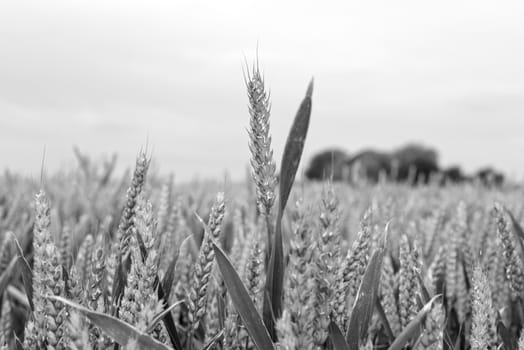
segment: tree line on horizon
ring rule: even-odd
[[[454,183],[461,183],[477,181],[486,186],[501,186],[505,180],[505,176],[503,172],[490,166],[482,167],[472,174],[466,174],[459,165],[444,167],[439,164],[439,155],[437,150],[433,148],[414,143],[410,143],[390,151],[371,149],[364,149],[355,153],[351,154],[340,148],[330,148],[321,151],[312,156],[305,172],[306,177],[311,180],[323,180],[328,179],[353,183],[364,181],[371,183],[377,183],[383,177],[392,181],[414,184],[427,183],[433,179],[442,185]]]

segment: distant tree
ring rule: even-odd
[[[411,183],[428,182],[432,174],[436,174],[439,170],[438,161],[438,154],[436,150],[416,144],[409,144],[394,151],[391,155],[391,162],[393,170],[392,177],[398,181],[410,181]]]
[[[343,172],[343,168],[348,156],[345,151],[338,149],[328,149],[316,154],[311,160],[305,173],[307,178],[313,180],[333,179],[335,181],[343,180],[344,177]]]
[[[379,181],[381,174],[389,177],[392,169],[390,156],[387,153],[374,150],[364,150],[353,157],[346,162],[346,165],[349,169],[352,181],[359,179],[365,179],[370,182],[375,183]]]
[[[463,173],[462,169],[458,166],[452,166],[441,170],[442,178],[442,184],[457,183],[462,183],[471,179]]]
[[[476,172],[474,177],[482,184],[488,187],[496,186],[500,186],[505,182],[505,177],[503,173],[491,167],[486,167],[480,169]]]

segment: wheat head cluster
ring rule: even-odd
[[[311,116],[313,85],[311,81],[290,129],[279,168],[274,158],[270,128],[270,97],[257,64],[245,72],[249,117],[248,136],[250,173],[245,183],[224,189],[213,183],[176,184],[173,177],[163,177],[150,169],[150,154],[140,151],[133,171],[118,179],[114,173],[116,158],[102,163],[76,150],[77,169],[51,175],[39,184],[7,171],[0,178],[0,345],[2,349],[165,349],[187,350],[256,349],[316,350],[427,349],[491,349],[524,350],[524,231],[524,192],[520,186],[489,188],[476,184],[441,186],[435,183],[414,186],[384,181],[377,184],[357,184],[295,182]]]

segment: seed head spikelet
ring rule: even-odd
[[[399,258],[400,262],[399,277],[399,315],[402,329],[404,329],[409,323],[418,313],[417,294],[419,289],[417,281],[417,275],[419,272],[419,268],[415,253],[410,248],[409,241],[406,235],[401,235]]]
[[[438,250],[431,263],[427,271],[426,285],[431,291],[433,295],[440,294],[442,293],[443,287],[444,278],[446,277],[446,251],[445,246],[441,246]]]
[[[431,311],[427,314],[424,324],[424,329],[415,347],[415,350],[442,350],[443,346],[443,331],[445,319],[444,311],[442,305],[439,303],[435,303],[432,307]]]
[[[68,316],[68,310],[62,302],[52,299],[46,298],[46,304],[45,308],[46,316],[46,341],[48,349],[68,349],[70,338],[67,322]],[[65,284],[63,277],[63,269],[61,262],[60,255],[57,248],[54,244],[48,244],[46,248],[51,259],[49,266],[51,271],[48,275],[46,286],[46,295],[66,297]]]
[[[11,344],[14,340],[15,331],[14,324],[14,316],[12,312],[11,302],[12,302],[10,298],[6,295],[2,303],[2,310],[1,308],[2,314],[0,320],[0,339],[0,345],[6,345]]]
[[[94,249],[95,242],[93,237],[90,233],[83,240],[78,251],[75,264],[80,278],[80,282],[84,284],[86,283],[91,271],[92,265],[91,267],[92,261],[92,254],[94,253]]]
[[[249,136],[249,147],[251,154],[251,158],[252,176],[256,186],[257,204],[258,212],[265,217],[269,217],[273,207],[275,199],[275,191],[277,180],[275,175],[276,167],[271,146],[270,124],[269,120],[270,116],[270,109],[269,96],[266,92],[264,82],[259,70],[258,66],[253,67],[252,75],[248,75],[246,83],[249,101],[250,125],[248,132]]]
[[[69,345],[71,350],[91,350],[93,349],[89,341],[86,322],[82,318],[78,312],[73,311],[70,316],[68,323],[68,330],[71,335],[71,341]]]
[[[458,231],[453,226],[448,229],[448,241],[446,245],[446,259],[445,274],[446,272],[445,281],[445,289],[446,295],[448,302],[448,307],[452,307],[456,301],[457,297],[457,291],[459,288],[459,268],[460,268],[458,251],[460,248],[460,239]]]
[[[325,279],[329,281],[335,281],[337,268],[340,261],[340,241],[341,241],[339,224],[340,216],[339,201],[335,194],[335,192],[332,184],[330,184],[327,189],[324,190],[322,196],[322,206],[319,220],[321,230],[319,244],[319,254],[321,272]]]
[[[506,276],[508,280],[512,291],[515,296],[521,298],[524,290],[524,275],[521,262],[515,247],[515,243],[512,237],[512,233],[510,223],[502,206],[497,203],[494,207],[497,223],[497,231],[500,244],[501,244],[505,261]]]
[[[297,346],[297,342],[298,340],[296,336],[296,331],[293,327],[293,322],[291,322],[291,316],[287,310],[284,310],[280,319],[276,323],[276,328],[277,334],[279,341],[279,349],[289,350],[294,349],[299,349]]]
[[[178,301],[186,301],[188,297],[192,281],[192,267],[194,263],[193,255],[191,254],[189,244],[193,242],[187,239],[181,246],[175,270],[175,277],[174,279],[175,283],[170,303],[172,304]],[[183,303],[180,307],[173,310],[174,319],[178,327],[183,328],[187,328],[189,324],[188,315],[188,307],[186,303]]]
[[[75,265],[72,265],[68,275],[69,277],[68,282],[66,286],[67,294],[68,299],[79,304],[84,303],[84,291],[81,284],[80,279],[80,275],[79,277],[78,271]]]
[[[59,243],[59,249],[61,257],[62,264],[67,271],[71,267],[72,261],[71,237],[71,229],[69,225],[65,225],[63,228]]]
[[[395,295],[395,276],[390,256],[386,255],[384,258],[382,268],[382,278],[380,284],[380,289],[379,294],[384,311],[385,314],[394,335],[398,335],[400,331],[400,322],[398,310]]]
[[[488,277],[488,280],[492,294],[494,307],[496,310],[500,310],[504,308],[509,304],[510,294],[510,288],[506,276],[506,267],[503,249],[498,237],[492,239],[488,245],[487,255],[485,260],[484,269]]]
[[[346,329],[346,325],[351,309],[347,307],[352,304],[357,293],[368,262],[371,242],[371,228],[369,224],[369,217],[371,213],[369,209],[365,214],[361,222],[361,227],[358,236],[352,245],[352,249],[348,250],[347,255],[342,261],[338,270],[335,289],[334,312],[336,322],[341,329]]]
[[[44,297],[47,293],[47,288],[48,282],[52,277],[50,269],[51,259],[49,248],[51,244],[50,219],[50,205],[43,191],[40,191],[35,198],[35,207],[36,215],[33,233],[33,248],[34,252],[33,273],[33,301],[35,309],[33,314],[34,322],[26,325],[26,334],[30,334],[27,338],[27,344],[36,344],[43,347],[46,343],[47,323],[45,308],[47,302]]]
[[[490,349],[497,349],[497,332],[496,325],[497,319],[495,310],[492,304],[492,297],[490,288],[487,277],[478,265],[473,271],[472,310],[472,327],[470,340],[471,346],[471,350]]]
[[[292,324],[291,327],[295,336],[297,348],[306,349],[314,345],[313,332],[315,328],[315,313],[314,306],[316,302],[316,293],[312,292],[316,290],[315,286],[317,273],[316,265],[313,260],[314,248],[312,229],[308,223],[308,213],[301,201],[298,201],[295,216],[293,223],[293,230],[294,234],[290,243],[288,273],[288,284],[284,294],[286,308],[289,313],[290,319]]]
[[[330,310],[336,308],[335,288],[333,288],[333,284],[337,281],[338,268],[341,260],[340,245],[341,240],[339,223],[340,217],[339,200],[336,196],[333,186],[330,182],[324,189],[322,193],[321,210],[319,218],[320,230],[320,236],[317,242],[318,247],[314,259],[317,265],[315,279],[315,305],[314,309],[317,316],[314,318],[315,328],[314,333],[315,343],[319,346],[325,343],[328,333],[328,329],[330,321]]]
[[[224,193],[218,193],[210,213],[208,224],[204,225],[205,229],[204,237],[201,245],[197,261],[195,267],[191,287],[189,292],[188,309],[188,315],[191,332],[195,332],[198,328],[201,321],[206,311],[207,301],[207,290],[213,268],[214,258],[214,251],[212,247],[212,242],[218,242],[225,210]]]
[[[256,238],[249,250],[250,254],[246,266],[246,287],[256,306],[259,311],[261,310],[264,284],[265,279],[264,270],[264,251],[261,242]]]
[[[146,177],[150,162],[145,153],[141,152],[138,156],[136,162],[135,170],[133,174],[132,181],[127,193],[126,203],[122,213],[116,236],[120,243],[121,256],[125,256],[127,252],[128,244],[130,237],[130,232],[129,230],[133,224],[133,217],[135,214],[135,208],[137,199],[140,194],[145,183]]]
[[[12,247],[13,247],[11,238],[15,234],[11,231],[7,231],[4,235],[2,242],[0,246],[0,276],[5,271],[11,261],[13,257],[13,251]]]
[[[171,209],[171,204],[172,182],[170,181],[162,186],[159,202],[157,219],[158,225],[158,231],[160,235],[163,235],[168,225],[170,209]]]
[[[101,312],[105,311],[102,297],[104,292],[105,273],[106,269],[105,254],[105,248],[102,244],[98,243],[94,252],[91,256],[91,271],[89,271],[88,280],[86,291],[86,299],[89,300],[88,304],[91,310],[96,310]]]

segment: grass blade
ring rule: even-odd
[[[434,301],[441,296],[437,295],[430,300],[419,312],[415,317],[404,329],[395,340],[388,350],[399,350],[403,349],[406,344],[414,337],[419,334],[421,328],[425,318],[428,312],[432,309]]]
[[[511,331],[502,323],[504,322],[498,322],[497,328],[498,332],[499,335],[504,345],[504,348],[508,350],[516,350],[517,348],[517,339],[513,336]]]
[[[129,255],[123,257],[121,256],[119,257],[118,262],[116,269],[115,275],[115,279],[113,283],[113,292],[112,296],[114,311],[113,309],[113,314],[117,313],[120,302],[121,297],[122,298],[127,280],[127,273],[131,265],[131,259]]]
[[[222,338],[224,334],[224,330],[220,330],[216,335],[211,338],[205,346],[203,346],[202,350],[208,350],[213,349],[215,344]]]
[[[521,226],[513,214],[509,209],[505,208],[504,208],[507,213],[509,216],[512,223],[513,228],[513,232],[515,236],[515,240],[518,241],[520,249],[518,249],[520,259],[521,259],[522,263],[524,263],[524,232]]]
[[[430,300],[431,299],[430,294],[428,290],[425,285],[424,281],[420,273],[421,272],[417,272],[417,277],[421,291],[422,301],[423,299],[424,304],[428,303]]]
[[[302,101],[293,123],[286,141],[280,168],[279,199],[279,217],[282,218],[282,214],[286,206],[288,199],[298,168],[300,162],[309,125],[312,105],[313,80],[311,80],[307,90],[306,95]]]
[[[173,257],[172,257],[167,269],[164,275],[162,282],[163,289],[165,294],[165,300],[169,300],[171,293],[174,280],[174,273],[176,265],[179,255],[180,251],[180,247],[184,244],[185,240],[189,239],[190,238],[188,236],[182,243],[174,253]]]
[[[271,338],[258,313],[254,304],[240,278],[229,260],[220,247],[213,243],[213,247],[217,264],[221,272],[223,279],[232,301],[246,329],[258,350],[274,350],[274,345]]]
[[[387,337],[388,337],[390,342],[393,342],[395,338],[389,322],[387,319],[385,312],[379,298],[376,298],[376,304],[375,306],[380,319],[384,327],[385,332]]]
[[[276,318],[280,318],[282,311],[283,281],[284,275],[284,261],[282,241],[282,218],[301,158],[310,120],[312,102],[313,80],[310,81],[306,94],[301,104],[295,118],[286,142],[280,168],[279,199],[279,204],[275,232],[272,242],[268,242],[270,249],[270,257],[266,282],[266,290],[269,292],[272,309]],[[264,317],[264,321],[269,330],[273,340],[275,340],[274,323],[270,316],[269,304],[264,303],[263,311]]]
[[[331,321],[328,328],[329,336],[329,338],[333,347],[333,350],[349,350],[349,347],[346,341],[342,332],[338,326],[337,324],[332,321]]]
[[[158,315],[154,317],[147,329],[145,333],[149,333],[154,330],[154,329],[161,320],[165,317],[167,313],[169,313],[175,308],[184,303],[184,301],[177,301],[158,314]]]
[[[13,278],[15,270],[15,268],[18,264],[19,258],[18,256],[14,256],[11,260],[6,268],[0,277],[0,295],[4,295],[4,293],[7,287],[11,282]]]
[[[167,331],[171,342],[175,350],[182,350],[182,347],[176,326],[173,318],[171,312],[166,312],[162,320]],[[158,287],[158,294],[159,300],[165,300],[164,296],[164,292],[161,283]],[[167,302],[163,302],[164,311],[167,310],[168,306]]]
[[[24,287],[30,307],[32,312],[34,312],[33,295],[33,278],[32,271],[28,262],[24,256],[23,251],[18,241],[13,234],[13,239],[16,245],[18,252],[17,265],[20,267],[23,281]]]
[[[346,340],[351,350],[358,350],[360,341],[366,337],[371,318],[376,305],[377,292],[382,270],[382,262],[385,250],[381,248],[375,251],[371,257],[361,282],[352,311],[346,335]]]
[[[154,339],[146,334],[141,332],[132,326],[114,317],[105,314],[92,311],[64,298],[55,296],[49,296],[48,298],[57,300],[75,309],[90,320],[94,324],[110,337],[124,347],[130,340],[136,340],[136,349],[141,350],[170,350],[170,348]]]
[[[515,233],[520,239],[520,240],[524,240],[524,231],[519,223],[516,219],[512,212],[507,208],[504,208],[505,210],[508,214],[509,215],[513,225]]]

